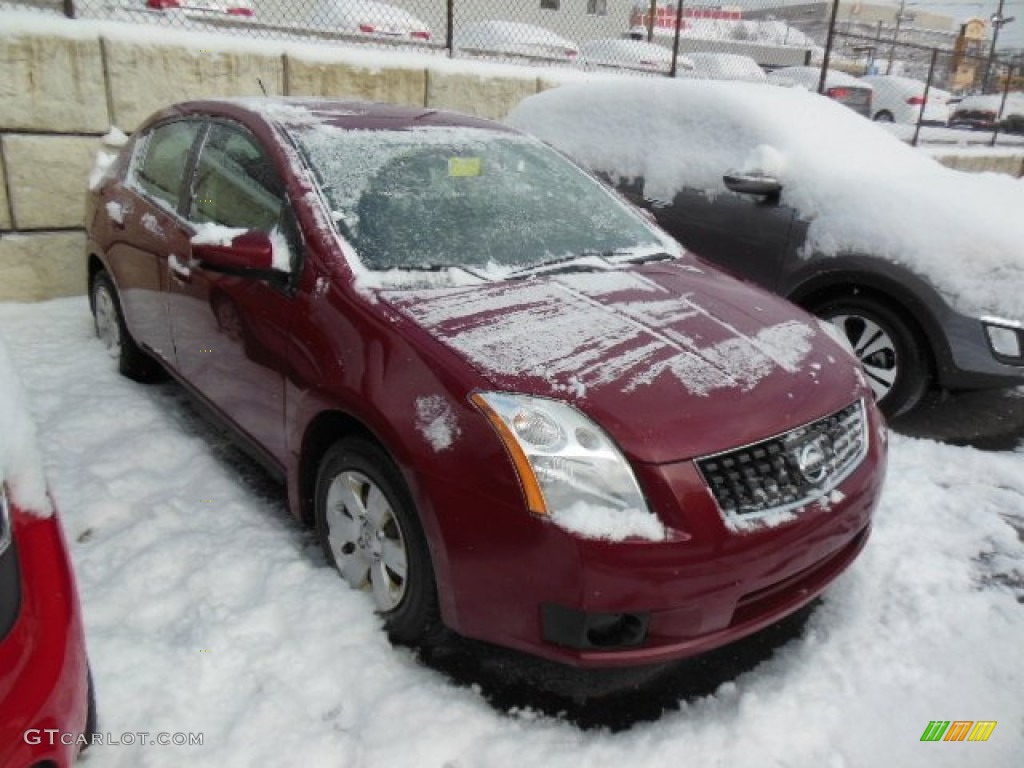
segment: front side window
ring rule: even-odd
[[[284,204],[283,186],[276,171],[262,150],[246,132],[223,124],[214,123],[202,150],[196,172],[189,219],[198,223],[212,223],[228,227],[272,233],[278,226]]]
[[[588,0],[586,13],[589,15],[598,15],[602,16],[607,15],[607,0]]]
[[[194,177],[189,219],[197,224],[213,224],[238,230],[259,231],[270,236],[274,250],[274,265],[277,270],[296,272],[301,252],[301,239],[291,207],[287,204],[284,186],[280,176],[263,149],[247,131],[221,123],[213,123],[202,149]]]
[[[560,9],[560,0],[540,0],[540,9],[552,10],[556,11]]]
[[[583,255],[631,252],[637,249],[666,247],[657,234],[637,215],[598,183],[554,151],[529,137],[464,128],[431,128],[396,131],[348,131],[325,126],[296,131],[297,140],[330,205],[338,231],[353,243],[364,265],[372,269],[440,269],[450,267],[528,267]]]
[[[144,191],[174,210],[178,210],[182,189],[182,185],[192,147],[201,125],[194,121],[177,121],[156,127],[139,144],[140,157],[135,166],[134,178]]]

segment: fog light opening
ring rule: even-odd
[[[593,648],[605,648],[628,647],[639,645],[643,640],[646,633],[646,624],[637,616],[629,614],[609,614],[607,615],[593,615],[589,617],[589,624],[586,634],[587,641]]]
[[[1009,358],[1018,358],[1022,357],[1021,336],[1020,329],[1000,325],[986,324],[985,329],[991,348],[997,356]]]

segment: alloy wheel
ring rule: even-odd
[[[875,399],[880,400],[891,391],[899,374],[899,359],[893,338],[882,326],[870,319],[863,316],[851,314],[837,314],[829,317],[829,321],[841,329],[846,336],[867,377]]]
[[[97,288],[94,294],[94,310],[95,328],[97,336],[103,344],[111,358],[118,360],[121,355],[121,336],[119,320],[115,300],[106,286],[101,284]]]
[[[406,590],[408,566],[408,554],[404,535],[390,502],[381,488],[361,472],[345,471],[338,474],[328,486],[325,514],[327,539],[340,574],[353,588],[370,590],[378,610],[384,613],[394,610],[402,601]]]

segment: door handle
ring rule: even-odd
[[[191,283],[191,269],[189,265],[181,262],[175,254],[171,254],[168,260],[168,264],[171,276],[175,280],[180,283]]]

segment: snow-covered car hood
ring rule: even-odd
[[[1024,185],[1007,175],[966,173],[949,169],[841,105],[799,89],[733,82],[693,81],[653,81],[601,82],[565,85],[525,99],[507,118],[512,126],[531,133],[563,151],[585,167],[621,179],[644,178],[644,194],[648,199],[670,201],[685,187],[707,190],[709,195],[728,194],[721,177],[729,171],[770,174],[783,182],[783,201],[808,223],[807,255],[863,254],[899,262],[931,282],[955,310],[971,316],[997,315],[1024,322],[1024,258],[1024,218],[1012,213],[1024,209]]]
[[[471,364],[495,389],[567,399],[607,429],[634,459],[651,462],[674,461],[745,444],[819,418],[868,394],[857,364],[814,319],[781,300],[695,261],[604,272],[501,282],[484,286],[382,292],[381,298]]]

